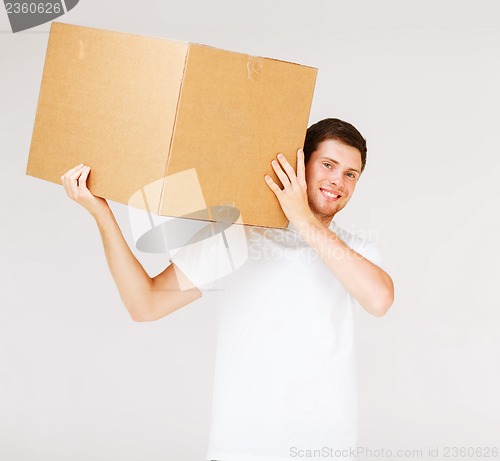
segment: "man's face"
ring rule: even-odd
[[[317,149],[311,156],[305,168],[305,175],[307,186],[308,201],[311,209],[315,216],[326,225],[330,223],[333,216],[345,206],[351,198],[360,175],[362,166],[361,155],[358,149],[344,144],[336,140],[329,139],[320,143]]]

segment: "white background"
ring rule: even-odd
[[[494,285],[500,278],[498,233],[500,216],[498,128],[500,123],[500,8],[497,1],[284,1],[182,1],[83,0],[59,21],[107,29],[196,42],[230,50],[293,61],[320,68],[310,122],[331,116],[346,119],[358,127],[368,141],[368,164],[351,203],[336,220],[350,231],[368,233],[378,244],[391,268],[396,285],[396,303],[384,318],[374,318],[359,309],[356,313],[359,365],[360,447],[427,451],[428,447],[484,447],[498,446],[500,369],[500,302]],[[48,36],[49,24],[12,35],[3,4],[0,8],[0,451],[0,460],[201,460],[208,440],[215,332],[213,308],[205,298],[154,323],[132,323],[120,300],[107,266],[96,225],[88,213],[66,197],[61,186],[28,177],[25,173]],[[165,256],[134,252],[152,276],[167,265]],[[127,239],[134,244],[126,206],[111,204]]]

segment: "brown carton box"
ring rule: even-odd
[[[27,169],[27,174],[61,184],[60,177],[73,166],[83,163],[92,167],[87,186],[95,195],[150,211],[161,216],[190,217],[213,220],[221,220],[206,211],[229,205],[241,212],[238,222],[269,227],[287,227],[287,221],[273,193],[264,182],[263,176],[269,172],[279,184],[269,162],[281,151],[295,167],[296,150],[303,145],[317,73],[317,69],[287,62],[216,49],[212,47],[52,22]]]

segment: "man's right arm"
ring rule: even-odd
[[[135,321],[150,321],[158,319],[192,302],[201,296],[201,292],[174,264],[170,264],[163,272],[153,278],[149,276],[131,251],[106,200],[92,195],[86,186],[86,180],[91,168],[80,165],[66,172],[61,178],[68,196],[88,210],[96,221],[102,238],[105,254],[111,273],[118,288],[120,296],[131,317]]]
[[[119,291],[121,298],[131,317],[135,321],[151,321],[156,320],[196,300],[201,296],[201,292],[179,269],[175,264],[171,264],[161,273],[155,277],[151,278],[133,254],[125,240],[109,206],[107,211],[95,217],[102,239],[108,265]]]

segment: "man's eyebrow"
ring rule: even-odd
[[[337,165],[341,164],[336,160],[332,158],[324,156],[321,157],[321,159],[325,159],[328,160]],[[360,175],[361,173],[358,169],[350,167],[346,169],[349,171],[353,171],[356,172]]]

